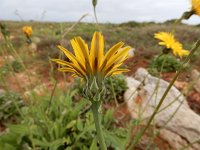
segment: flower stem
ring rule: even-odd
[[[98,110],[99,106],[99,102],[95,101],[93,101],[92,104],[91,108],[92,108],[93,115],[96,129],[97,133],[97,137],[100,145],[101,150],[107,150],[107,149],[103,136],[103,134],[100,121],[99,116]]]

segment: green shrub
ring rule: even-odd
[[[0,76],[1,78],[9,73],[10,70],[8,64],[6,64],[0,67]]]
[[[124,75],[115,75],[117,76],[109,77],[105,80],[106,92],[105,97],[104,95],[104,100],[106,101],[110,101],[115,99],[116,98],[118,102],[123,102],[123,95],[127,88],[128,88],[126,83]],[[83,90],[84,85],[80,78],[77,78],[75,81],[74,85],[74,89],[78,89],[78,93],[82,96],[84,95],[81,93],[85,92]]]
[[[12,70],[17,73],[22,72],[24,69],[22,65],[19,61],[15,60],[13,61],[12,61],[10,65],[7,63],[6,63],[2,66],[0,68],[0,77],[2,77],[8,74],[10,74],[8,73],[12,71]]]
[[[127,84],[125,80],[125,79],[124,75],[116,75],[118,76],[114,76],[106,79],[105,84],[106,82],[106,92],[105,99],[106,97],[107,101],[114,100],[115,98],[115,96],[118,102],[123,102],[123,96],[124,92],[128,89]]]
[[[131,28],[136,27],[143,27],[148,25],[157,24],[154,22],[138,22],[134,21],[130,21],[128,22],[122,23],[118,26],[125,27],[133,27]]]
[[[9,150],[31,150],[35,149],[40,150],[63,150],[65,149],[70,150],[74,149],[79,150],[98,150],[95,127],[92,114],[89,108],[90,105],[87,100],[82,99],[78,101],[74,101],[73,96],[77,92],[73,91],[68,93],[62,94],[56,94],[50,103],[49,96],[40,97],[41,99],[31,106],[27,106],[22,109],[23,114],[23,118],[21,124],[15,125],[9,125],[9,130],[3,134],[0,138],[0,149]],[[107,145],[109,148],[117,150],[121,150],[125,147],[126,141],[127,130],[115,126],[116,121],[113,117],[113,110],[109,110],[104,113],[104,117],[102,117],[102,121],[104,134]]]
[[[16,71],[18,73],[23,71],[24,69],[22,65],[19,61],[15,60],[12,62],[12,67],[15,73]]]
[[[155,57],[150,63],[148,67],[148,71],[152,74],[154,75],[158,75],[158,73],[162,71],[163,72],[176,72],[181,67],[182,63],[183,62],[178,61],[174,56],[168,55],[160,55],[162,56]],[[187,69],[188,67],[189,66],[185,66],[184,69]]]
[[[18,115],[18,111],[17,108],[18,107],[19,108],[23,106],[23,102],[22,99],[21,99],[19,94],[13,92],[7,91],[9,92],[1,91],[0,94],[0,120],[3,121],[4,121],[10,118]],[[17,105],[17,107],[16,106]]]

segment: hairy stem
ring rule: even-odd
[[[92,108],[93,115],[96,129],[97,135],[97,136],[101,150],[107,150],[107,149],[104,139],[102,130],[100,121],[99,116],[98,107],[99,109],[99,102],[95,101],[93,101],[92,104],[91,108]]]

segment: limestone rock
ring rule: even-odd
[[[38,37],[33,37],[32,39],[32,43],[33,42],[37,44],[41,42],[41,39]]]
[[[4,57],[6,58],[5,59],[10,62],[16,61],[15,60],[15,58],[13,56],[9,55]]]
[[[155,118],[154,119],[154,123],[159,127],[163,127],[168,130],[172,132],[181,138],[185,139],[187,142],[191,143],[200,137],[200,116],[196,114],[196,113],[192,111],[187,103],[185,98],[182,94],[177,88],[173,86],[168,93]],[[144,68],[139,68],[135,74],[135,78],[127,79],[127,82],[131,82],[135,84],[128,84],[129,89],[125,93],[124,97],[127,102],[127,105],[132,117],[135,118],[141,117],[147,120],[151,116],[154,111],[155,107],[157,106],[161,99],[164,93],[169,85],[169,83],[161,79],[151,76]],[[200,143],[193,145],[194,150],[200,148]]]
[[[35,43],[31,43],[29,47],[30,51],[35,52],[37,51],[37,44]]]
[[[129,50],[128,55],[129,57],[133,57],[134,56],[135,48],[131,48],[133,49]]]
[[[188,143],[178,135],[175,133],[171,131],[166,129],[162,129],[159,134],[159,137],[164,140],[168,142],[172,149],[173,148],[174,150],[183,148],[184,146],[188,145]],[[189,148],[191,147],[187,148],[187,150],[193,150],[193,148]]]

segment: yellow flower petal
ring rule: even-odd
[[[114,75],[120,74],[124,72],[128,72],[130,70],[126,69],[122,69],[116,68],[117,69],[113,69],[109,71],[106,75],[106,77]]]
[[[60,71],[73,73],[73,76],[78,76],[86,80],[87,80],[94,77],[99,79],[116,74],[118,74],[121,72],[129,71],[126,69],[121,69],[119,68],[122,64],[124,60],[128,58],[128,51],[132,48],[130,47],[126,47],[122,48],[123,44],[124,45],[123,41],[118,43],[108,50],[104,57],[104,39],[103,35],[99,32],[95,32],[92,39],[90,51],[89,53],[88,47],[84,40],[80,37],[76,37],[70,41],[72,46],[74,50],[74,54],[73,54],[68,50],[61,46],[57,46],[66,56],[69,60],[69,62],[63,60],[57,59],[53,59],[51,60],[61,65],[63,65],[63,68],[59,68],[58,70]]]
[[[77,75],[77,76],[84,77],[83,75],[76,70],[74,69],[69,68],[65,67],[67,68],[58,68],[58,71],[65,72],[71,72]]]
[[[26,33],[26,36],[31,37],[32,35],[32,31],[33,33],[32,28],[31,26],[24,26],[22,29],[25,35]]]
[[[59,49],[64,52],[65,55],[71,60],[75,67],[76,66],[80,71],[81,72],[84,74],[85,70],[85,68],[81,63],[77,61],[77,59],[73,54],[63,47],[62,46],[58,46]]]
[[[117,53],[117,51],[125,44],[122,42],[120,42],[118,43],[108,50],[108,51],[105,55],[103,60],[103,64],[101,66],[99,70],[103,70],[103,69],[107,64],[110,58]]]
[[[72,46],[76,57],[79,62],[84,66],[85,64],[85,58],[83,53],[81,49],[77,43],[75,39],[71,39],[73,40],[70,40]]]
[[[51,59],[51,61],[53,61],[59,64],[66,66],[70,68],[73,68],[71,63],[58,59]]]
[[[192,0],[192,10],[194,13],[195,14],[199,16],[200,16],[200,0]]]
[[[91,46],[90,55],[90,59],[91,65],[93,69],[93,73],[96,73],[98,69],[99,69],[102,64],[103,59],[104,55],[104,39],[101,33],[99,32],[95,32],[92,39]]]
[[[126,55],[127,57],[128,51],[132,48],[128,46],[125,47],[120,50],[122,51],[120,51],[116,54],[109,60],[108,61],[107,65],[106,65],[105,69],[102,70],[109,70],[109,69],[112,65],[114,68],[113,64],[115,64],[119,63],[119,61],[125,57]]]
[[[157,44],[164,46],[168,49],[170,49],[175,56],[184,57],[182,56],[187,56],[189,53],[189,51],[185,50],[183,50],[183,48],[182,44],[175,39],[173,34],[168,32],[161,32],[157,33],[153,36],[157,39],[161,40],[162,41]]]
[[[74,39],[76,40],[76,41],[83,54],[85,58],[86,62],[89,62],[89,55],[88,46],[85,42],[81,37],[78,37]]]
[[[89,58],[89,53],[88,46],[85,42],[81,37],[76,37],[75,39],[77,43],[77,44],[81,50],[84,56],[85,60],[85,65],[86,71],[87,69],[89,73],[92,72],[91,64]]]

